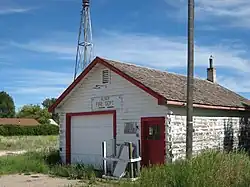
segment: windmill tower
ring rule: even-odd
[[[82,6],[80,24],[79,33],[78,37],[77,50],[75,66],[74,79],[75,80],[77,76],[81,73],[90,62],[92,59],[93,51],[92,36],[92,32],[90,14],[90,0],[82,0]]]

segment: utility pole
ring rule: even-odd
[[[193,81],[194,61],[194,0],[188,0],[188,54],[188,58],[187,83],[187,114],[186,133],[186,158],[189,159],[192,157],[193,137]]]

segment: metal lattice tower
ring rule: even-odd
[[[75,80],[78,75],[79,74],[84,70],[87,65],[91,62],[93,53],[92,34],[91,22],[90,13],[90,0],[82,0],[82,6],[80,24],[79,33],[78,37],[78,41],[77,50],[75,67],[74,80]]]

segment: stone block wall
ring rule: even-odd
[[[241,118],[233,117],[201,117],[195,116],[193,119],[193,125],[194,129],[193,138],[193,153],[194,155],[198,154],[203,151],[208,149],[227,150],[231,150],[238,147],[239,141],[239,136],[240,124]],[[173,162],[175,159],[185,158],[186,150],[186,116],[175,115],[171,115],[168,120],[170,127],[170,137],[168,138],[169,142],[169,147],[168,151],[171,156]]]

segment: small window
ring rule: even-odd
[[[110,74],[109,70],[103,70],[102,73],[102,83],[104,84],[108,84],[110,81]]]
[[[124,133],[125,134],[136,134],[137,130],[137,122],[125,122]]]
[[[151,140],[159,140],[160,138],[160,129],[159,125],[155,125],[147,127],[149,128],[148,131],[148,139]]]

